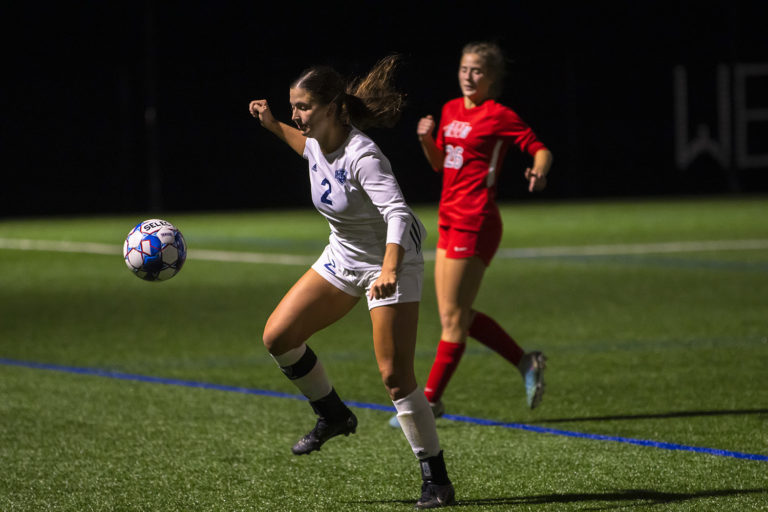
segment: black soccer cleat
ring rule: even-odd
[[[422,495],[415,505],[415,509],[429,509],[450,506],[455,504],[455,492],[452,484],[448,477],[442,451],[437,455],[419,460],[423,482],[422,485]]]
[[[415,509],[429,509],[450,506],[455,504],[455,494],[453,484],[449,483],[442,485],[427,481],[422,482],[422,495],[415,505]]]
[[[331,438],[342,434],[348,436],[356,431],[358,421],[355,415],[350,411],[347,416],[338,420],[334,421],[324,417],[319,417],[315,427],[307,434],[300,439],[292,448],[292,452],[296,455],[308,454],[316,450],[320,450],[321,446]]]
[[[307,454],[320,449],[323,444],[331,438],[342,434],[346,436],[355,432],[358,422],[356,417],[339,397],[333,387],[329,394],[317,400],[308,402],[319,419],[314,428],[293,446],[292,451],[295,455]]]

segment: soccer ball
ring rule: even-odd
[[[159,219],[150,219],[137,224],[129,233],[125,240],[123,252],[126,265],[139,278],[149,281],[161,281],[169,279],[180,271],[185,261],[187,251],[185,241],[180,231],[167,221]]]

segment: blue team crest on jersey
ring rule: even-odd
[[[342,168],[335,171],[335,178],[339,183],[343,185],[347,179],[346,174],[346,170]]]
[[[314,172],[317,172],[317,165],[316,163],[311,166],[311,170]]]

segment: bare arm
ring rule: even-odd
[[[253,117],[257,118],[263,126],[273,133],[290,146],[294,151],[303,156],[306,143],[306,138],[298,129],[276,120],[270,110],[266,100],[254,100],[250,102],[249,111]]]
[[[437,146],[432,134],[435,127],[433,116],[429,115],[419,120],[417,128],[417,135],[427,160],[436,172],[443,168],[444,154]]]
[[[547,149],[539,149],[534,156],[533,167],[526,169],[525,176],[529,181],[529,192],[544,190],[546,184],[546,177],[551,167],[553,160],[553,154]]]

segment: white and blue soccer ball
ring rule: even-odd
[[[187,250],[185,241],[180,231],[171,223],[161,219],[150,219],[137,224],[129,233],[125,240],[123,252],[126,264],[133,273],[140,278],[149,281],[162,281],[170,279],[180,271],[186,259]]]

